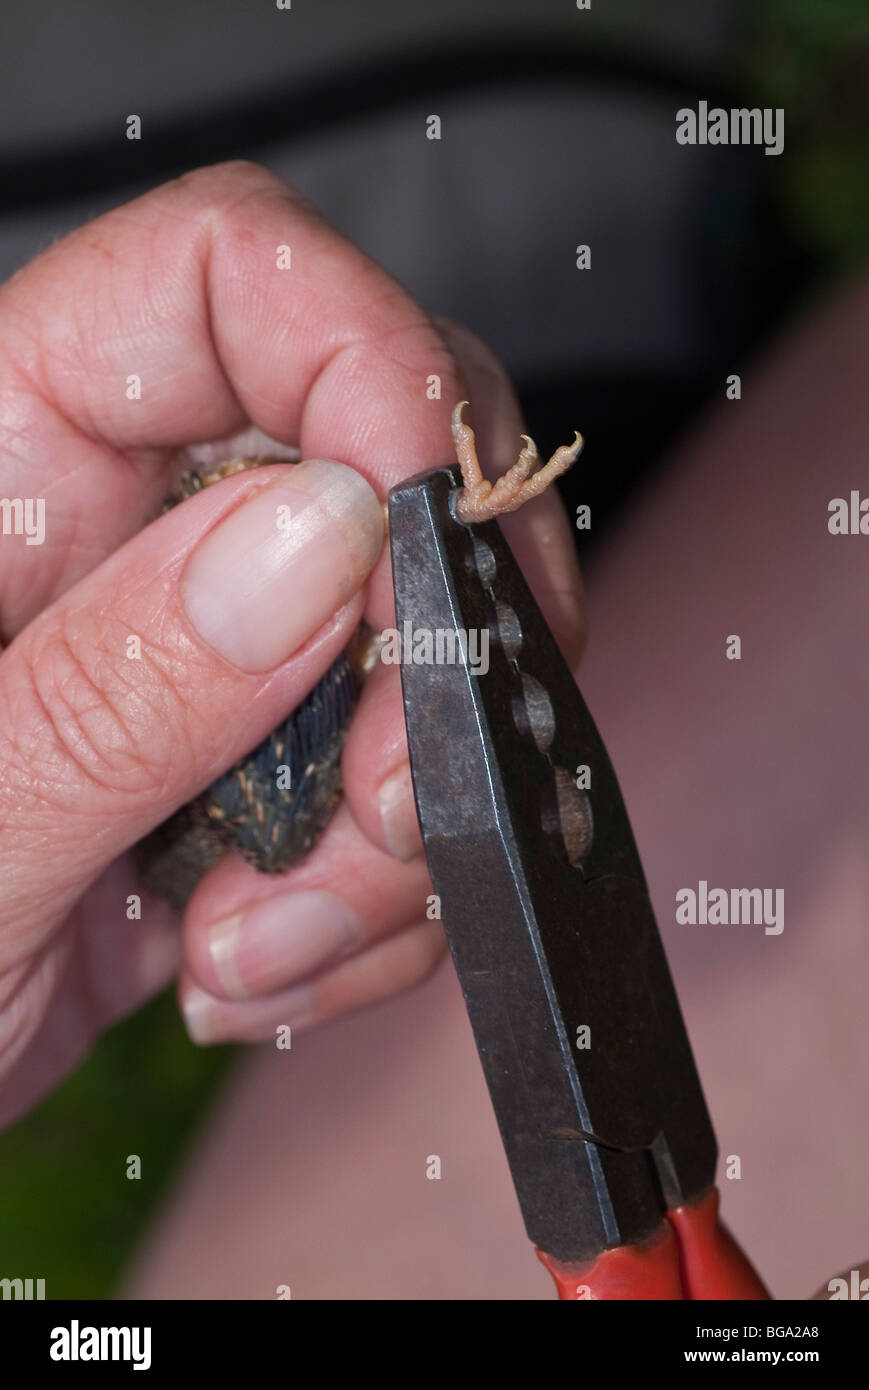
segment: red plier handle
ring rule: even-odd
[[[770,1299],[770,1295],[732,1236],[719,1220],[719,1195],[715,1188],[696,1204],[681,1206],[666,1213],[666,1221],[646,1243],[607,1250],[589,1263],[564,1263],[538,1249],[538,1257],[554,1277],[560,1300],[577,1301],[587,1300],[676,1301],[730,1300],[743,1301]]]

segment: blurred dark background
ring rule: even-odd
[[[75,5],[13,3],[0,10],[0,279],[79,223],[190,167],[240,155],[264,162],[308,194],[343,232],[393,272],[427,308],[466,322],[498,352],[516,381],[529,426],[545,457],[575,424],[588,440],[582,462],[565,481],[565,501],[591,505],[592,528],[581,544],[590,565],[620,508],[654,477],[668,449],[791,315],[865,261],[869,236],[869,14],[862,0],[661,0],[624,0],[579,12],[559,0],[439,0],[437,5],[296,0],[288,11],[224,0],[153,0],[146,6],[91,0]],[[39,1269],[53,1297],[106,1297],[193,1129],[235,1053],[191,1047],[167,995],[105,1038],[77,1074],[0,1141],[0,1265],[5,1272]],[[704,98],[712,104],[784,108],[785,152],[768,158],[759,147],[682,147],[675,142],[675,112]],[[148,1151],[143,1181],[117,1183],[124,1156]],[[434,112],[443,122],[440,142],[425,139],[425,119]],[[592,269],[576,270],[575,247],[591,246]],[[125,138],[130,114],[142,119],[142,140]]]

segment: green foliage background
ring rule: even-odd
[[[201,1049],[190,1043],[179,1017],[173,991],[167,991],[137,1014],[104,1035],[87,1060],[24,1120],[0,1136],[0,1277],[45,1278],[47,1298],[109,1298],[125,1262],[204,1108],[237,1049],[229,1047]],[[132,1153],[142,1157],[142,1179],[127,1179],[127,1159]]]
[[[785,109],[785,155],[765,162],[774,167],[762,172],[774,181],[786,231],[797,241],[824,256],[831,277],[863,266],[869,251],[869,7],[864,0],[757,0],[743,8],[744,26],[736,77],[754,104]]]

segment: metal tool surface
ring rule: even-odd
[[[390,492],[390,532],[398,630],[404,638],[401,673],[414,792],[429,867],[530,1239],[561,1262],[591,1260],[603,1250],[644,1241],[660,1227],[664,1211],[697,1201],[714,1186],[716,1143],[616,776],[584,700],[496,522],[467,527],[454,519],[453,504],[461,479],[457,468],[444,468],[403,482]],[[488,670],[467,661],[429,660],[441,632],[441,655],[451,650],[449,634],[488,633]]]

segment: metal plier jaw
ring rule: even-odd
[[[458,468],[442,468],[397,485],[389,496],[389,526],[406,725],[416,805],[429,868],[529,1236],[549,1264],[583,1269],[607,1251],[655,1244],[665,1214],[713,1193],[716,1143],[619,786],[606,750],[559,649],[496,522],[466,527],[455,519],[451,503],[461,482]]]

